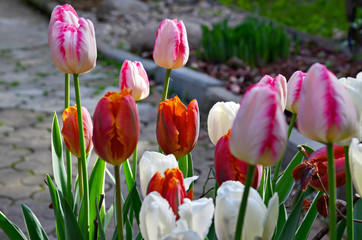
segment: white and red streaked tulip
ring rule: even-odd
[[[132,89],[132,96],[136,102],[137,101],[138,101],[146,98],[149,94],[149,83],[148,76],[141,62],[125,60],[121,68],[119,78],[119,86],[120,90],[122,90],[127,88]]]
[[[214,145],[216,145],[219,139],[223,136],[228,133],[228,131],[232,126],[232,124],[236,116],[236,114],[239,109],[240,105],[234,102],[217,102],[210,110],[208,116],[207,122],[208,128],[208,134],[211,141]]]
[[[153,50],[153,58],[156,64],[164,68],[169,69],[175,69],[180,68],[184,66],[188,60],[189,56],[189,48],[186,29],[182,20],[177,23],[177,19],[169,20],[171,19],[164,19],[161,23],[158,29]]]
[[[65,5],[58,5],[53,9],[49,23],[48,32],[48,41],[50,45],[52,43],[51,39],[53,28],[54,23],[57,21],[73,25],[77,25],[78,23],[79,18],[75,10],[72,6],[68,4],[63,4]]]
[[[258,81],[258,85],[269,85],[274,89],[276,90],[279,95],[282,109],[284,111],[286,107],[287,95],[287,85],[286,78],[282,75],[280,74],[273,78],[268,75],[263,76],[259,82]]]
[[[278,217],[279,209],[279,204],[278,195],[275,193],[273,197],[269,200],[268,209],[265,205],[258,192],[254,189],[250,187],[245,215],[245,220],[242,235],[242,239],[247,240],[262,239],[269,240],[272,238]],[[244,190],[244,185],[237,181],[227,181],[222,184],[217,191],[215,215],[215,221],[214,219],[216,234],[219,240],[233,240],[235,236],[235,231],[241,200]]]
[[[158,192],[150,192],[144,200],[141,207],[140,216],[140,228],[142,236],[145,240],[172,239],[176,238],[166,238],[172,235],[180,234],[183,236],[191,231],[196,233],[200,239],[205,239],[211,225],[214,212],[214,207],[212,199],[203,198],[193,201],[186,199],[183,204],[179,206],[178,213],[180,217],[176,222],[176,217],[169,205],[168,201],[161,196]],[[198,239],[192,234],[193,238],[180,238],[183,239]]]
[[[362,173],[361,175],[362,167],[362,145],[357,138],[353,138],[349,147],[349,156],[350,170],[354,186],[358,193],[362,196]]]
[[[336,76],[323,65],[318,63],[316,63],[311,66],[306,75],[302,85],[300,96],[298,114],[298,126],[299,130],[304,136],[313,140],[325,143],[334,143],[340,141],[347,140],[353,137],[356,133],[358,129],[358,124],[356,110],[348,93],[346,88],[337,80]]]
[[[293,73],[293,74],[290,78],[287,84],[287,94],[286,109],[291,112],[296,113],[298,113],[299,102],[301,87],[306,74],[301,71],[297,71]]]
[[[51,19],[48,32],[49,44],[53,61],[58,70],[65,73],[76,74],[80,74],[88,72],[94,68],[96,64],[97,52],[94,27],[92,22],[90,20],[82,18],[76,19],[77,17],[75,11],[73,12],[71,7],[67,7],[70,11],[62,10],[57,10],[64,13],[62,14],[54,14],[54,19]],[[58,15],[59,20],[55,19]],[[65,19],[64,16],[68,16]]]
[[[235,157],[244,161],[252,165],[260,164],[264,166],[270,166],[276,164],[284,152],[287,144],[287,124],[281,107],[280,106],[280,99],[278,94],[270,85],[257,85],[250,86],[241,101],[239,110],[232,127],[229,145],[230,145],[230,151]]]

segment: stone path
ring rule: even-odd
[[[51,237],[55,238],[55,226],[53,210],[49,209],[50,197],[44,180],[52,171],[51,163],[50,140],[51,119],[55,110],[60,120],[63,108],[64,86],[64,75],[56,70],[51,60],[47,39],[48,19],[19,0],[1,0],[0,5],[0,166],[0,210],[13,222],[26,232],[20,204],[24,203],[32,209],[47,232]],[[106,91],[118,91],[118,77],[119,71],[113,66],[107,66],[105,62],[99,61],[96,68],[90,73],[80,76],[82,103],[92,114],[97,103]],[[141,131],[141,137],[138,148],[140,157],[145,150],[157,150],[157,143],[155,135],[155,125],[157,106],[160,100],[160,95],[157,90],[153,90],[151,96],[142,103],[138,104],[142,124]],[[202,127],[200,131],[200,139],[197,146],[193,152],[196,174],[200,176],[195,188],[195,197],[200,196],[209,168],[213,163],[213,145],[209,142],[204,122],[206,116],[202,116]],[[113,198],[113,184],[107,178],[106,187],[106,204],[108,208]],[[74,90],[72,86],[71,91],[71,104],[75,105]],[[4,233],[0,229],[0,239],[7,239]],[[74,164],[73,173],[77,170]]]

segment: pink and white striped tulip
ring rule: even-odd
[[[297,71],[293,73],[293,74],[290,78],[287,84],[287,94],[286,109],[291,112],[296,113],[298,113],[299,101],[300,94],[302,83],[304,79],[306,74],[301,71]]]
[[[132,96],[136,102],[137,101],[138,101],[146,98],[149,94],[149,82],[147,74],[141,62],[125,60],[121,68],[119,78],[119,87],[121,91],[127,88],[132,89]]]
[[[286,107],[287,95],[287,85],[286,78],[282,75],[280,74],[273,78],[268,75],[263,76],[259,82],[258,81],[258,85],[269,85],[274,89],[276,90],[280,98],[281,106],[283,111],[284,111]]]
[[[175,69],[183,67],[186,63],[189,57],[189,47],[187,37],[186,29],[182,20],[177,23],[177,19],[169,20],[171,19],[164,19],[161,23],[158,29],[153,50],[153,58],[156,64],[164,68],[169,69]]]
[[[354,106],[345,86],[337,80],[336,76],[323,65],[315,62],[308,71],[303,82],[299,100],[298,127],[300,132],[306,137],[324,143],[334,143],[340,141],[347,140],[353,137],[356,133],[358,129],[358,124],[356,111]]]
[[[97,52],[94,27],[92,22],[90,20],[82,18],[77,19],[75,11],[68,5],[67,7],[55,9],[54,18],[50,21],[48,33],[49,43],[52,58],[55,65],[58,70],[65,73],[76,74],[80,74],[88,72],[94,68],[96,64]],[[60,12],[60,15],[55,13]],[[64,9],[70,9],[68,11]]]
[[[270,166],[276,164],[284,152],[287,144],[287,124],[281,107],[280,106],[280,99],[278,94],[271,86],[265,85],[259,85],[257,84],[250,87],[245,94],[240,104],[240,107],[232,127],[229,146],[231,152],[235,157],[253,165],[260,164],[264,166]]]

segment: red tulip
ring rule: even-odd
[[[189,57],[189,45],[188,45],[186,29],[182,21],[177,22],[177,19],[169,20],[171,19],[164,19],[161,23],[158,29],[153,50],[153,58],[156,64],[164,68],[169,69],[175,69],[183,67],[186,63]]]
[[[239,181],[245,185],[245,181],[248,168],[248,164],[243,161],[238,159],[231,154],[229,147],[229,142],[231,131],[230,129],[227,134],[220,138],[216,145],[215,152],[215,157],[214,159],[215,163],[215,167],[216,179],[220,187],[223,182],[230,180]],[[254,175],[254,179],[251,186],[256,189],[260,188],[259,187],[263,171],[263,167],[261,165],[257,165],[256,170]]]
[[[190,153],[196,144],[199,132],[199,116],[198,105],[196,100],[191,101],[187,109],[177,96],[172,99],[167,99],[159,104],[157,115],[157,119],[156,134],[158,143],[165,154],[173,154],[178,159]]]
[[[65,143],[70,152],[78,158],[82,157],[81,156],[80,144],[79,135],[78,118],[77,111],[77,105],[71,106],[65,109],[62,116],[63,123],[62,134],[64,138]],[[90,115],[88,111],[85,107],[82,107],[82,114],[84,134],[85,146],[86,155],[91,151],[93,147],[92,138],[93,131],[93,127]]]
[[[308,159],[297,166],[293,171],[292,175],[295,180],[298,181],[300,180],[301,187],[304,191],[308,185],[320,191],[328,190],[328,175],[327,170],[328,168],[327,149],[326,145],[311,154]],[[340,146],[334,145],[334,154],[336,173],[336,181],[337,187],[341,186],[345,184],[345,154],[344,147]]]
[[[93,142],[95,151],[100,158],[113,165],[117,166],[122,164],[133,152],[137,145],[140,133],[140,124],[136,104],[132,97],[130,89],[125,89],[119,93],[115,92],[109,92],[99,101],[95,110],[93,119],[94,127]]]
[[[177,168],[167,169],[164,173],[165,177],[161,176],[160,172],[156,173],[151,180],[148,187],[147,194],[156,191],[164,198],[168,201],[175,215],[179,219],[178,212],[178,207],[184,202],[183,198],[193,199],[193,193],[192,189],[187,193],[185,188],[183,175],[181,171]]]

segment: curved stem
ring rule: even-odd
[[[74,82],[76,99],[77,109],[78,124],[79,130],[80,148],[81,150],[81,162],[82,176],[78,176],[82,178],[83,182],[83,187],[84,193],[83,204],[85,204],[85,213],[84,218],[86,222],[86,224],[84,224],[84,236],[86,240],[89,238],[89,227],[90,223],[89,216],[89,195],[88,178],[86,160],[85,146],[84,135],[83,121],[81,107],[81,100],[78,74],[74,74]]]
[[[336,173],[335,169],[334,158],[333,143],[327,143],[328,163],[328,180],[329,200],[329,222],[330,240],[336,240],[337,236],[336,229],[336,179],[335,177]]]
[[[118,240],[123,240],[123,215],[122,210],[121,193],[120,174],[120,166],[114,166],[116,183],[116,202],[117,226],[118,236]]]
[[[254,175],[255,170],[256,166],[254,165],[249,164],[248,166],[248,170],[245,183],[245,186],[239,211],[238,220],[236,225],[235,240],[241,240],[242,238],[242,233],[244,218],[246,210],[247,205],[247,201],[250,188]]]
[[[71,154],[67,147],[66,150],[66,161],[67,181],[67,187],[66,198],[68,202],[69,205],[72,206],[72,169]],[[65,86],[64,103],[64,107],[65,109],[69,107],[70,105],[70,75],[69,73],[65,73]]]
[[[136,147],[133,154],[132,170],[133,180],[136,181],[137,167],[137,145]]]
[[[171,69],[167,69],[166,72],[164,84],[162,96],[162,100],[160,101],[162,101],[166,100],[168,92],[169,84],[170,79]]]
[[[347,239],[353,239],[353,192],[353,188],[349,163],[349,146],[344,146],[345,152],[345,167],[346,187],[346,198],[347,206],[346,204],[347,220]]]
[[[84,189],[83,184],[83,180],[82,167],[82,163],[80,158],[78,158],[78,181],[79,195],[79,199],[82,200],[84,192],[83,189]]]

